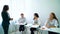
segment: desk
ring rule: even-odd
[[[43,31],[48,31],[58,33],[60,34],[60,28],[51,28],[47,29],[39,29]]]
[[[24,26],[28,27],[31,28],[31,27],[36,28],[40,27],[39,26],[39,25],[28,24]]]
[[[27,23],[15,23],[15,25],[25,25]]]
[[[48,31],[59,33],[60,33],[60,28],[52,28],[48,29]]]

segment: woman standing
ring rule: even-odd
[[[3,21],[2,20],[2,25],[4,32],[4,34],[8,34],[9,24],[10,24],[9,21],[14,19],[12,18],[10,18],[8,12],[7,11],[9,10],[9,6],[8,5],[4,5],[3,10],[1,14]]]

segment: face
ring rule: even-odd
[[[54,16],[51,14],[50,15],[50,19],[53,19]]]
[[[34,14],[34,18],[38,18],[35,16]]]
[[[21,14],[22,19],[24,16],[24,14]]]

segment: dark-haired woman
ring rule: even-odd
[[[40,25],[41,21],[39,19],[39,15],[36,13],[34,13],[34,17],[33,21],[34,19],[33,23],[34,21],[33,25]],[[32,27],[30,28],[31,34],[34,34],[34,30],[35,31],[38,29],[36,28]]]
[[[4,5],[3,10],[1,14],[3,21],[2,20],[2,25],[4,32],[4,34],[8,34],[9,24],[10,24],[9,21],[14,19],[12,18],[10,18],[8,12],[7,11],[9,10],[9,6],[8,5]]]
[[[58,26],[58,20],[55,14],[55,13],[52,12],[50,15],[50,16],[46,23],[46,27],[49,28],[57,28]],[[49,34],[56,34],[58,33],[49,32]]]

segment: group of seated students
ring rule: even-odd
[[[12,18],[10,18],[8,12],[7,11],[9,10],[9,6],[8,5],[4,5],[1,15],[3,20],[2,21],[2,25],[4,32],[4,34],[8,34],[8,31],[10,22],[9,21],[14,19]],[[56,13],[51,12],[49,17],[47,21],[46,20],[46,25],[44,25],[48,28],[58,28],[58,24],[59,22],[55,14]],[[40,25],[40,27],[42,23],[40,18],[39,17],[38,13],[34,13],[33,24],[34,25]],[[26,18],[25,18],[23,13],[21,13],[21,18],[19,18],[18,22],[21,23],[26,23]],[[24,25],[20,25],[19,30],[20,31],[24,31],[25,30],[25,26]],[[35,31],[38,29],[36,28],[32,27],[30,28],[31,34],[34,34],[34,30]],[[51,33],[52,34],[54,33],[49,32],[49,34]],[[44,29],[44,28],[43,27],[43,29]]]
[[[58,28],[58,24],[59,22],[55,14],[56,13],[51,12],[49,17],[46,22],[45,27],[50,28]],[[39,17],[38,13],[34,13],[33,24],[34,25],[40,25],[41,27],[41,23],[42,23],[40,18]],[[21,18],[19,19],[19,23],[26,23],[26,18],[25,18],[23,13],[21,13]],[[34,34],[34,30],[35,31],[38,29],[36,28],[32,27],[30,28],[31,34]],[[24,31],[25,30],[24,25],[20,25],[19,30],[20,31]],[[57,34],[55,33],[49,32],[49,34]],[[44,29],[43,27],[42,29]]]

